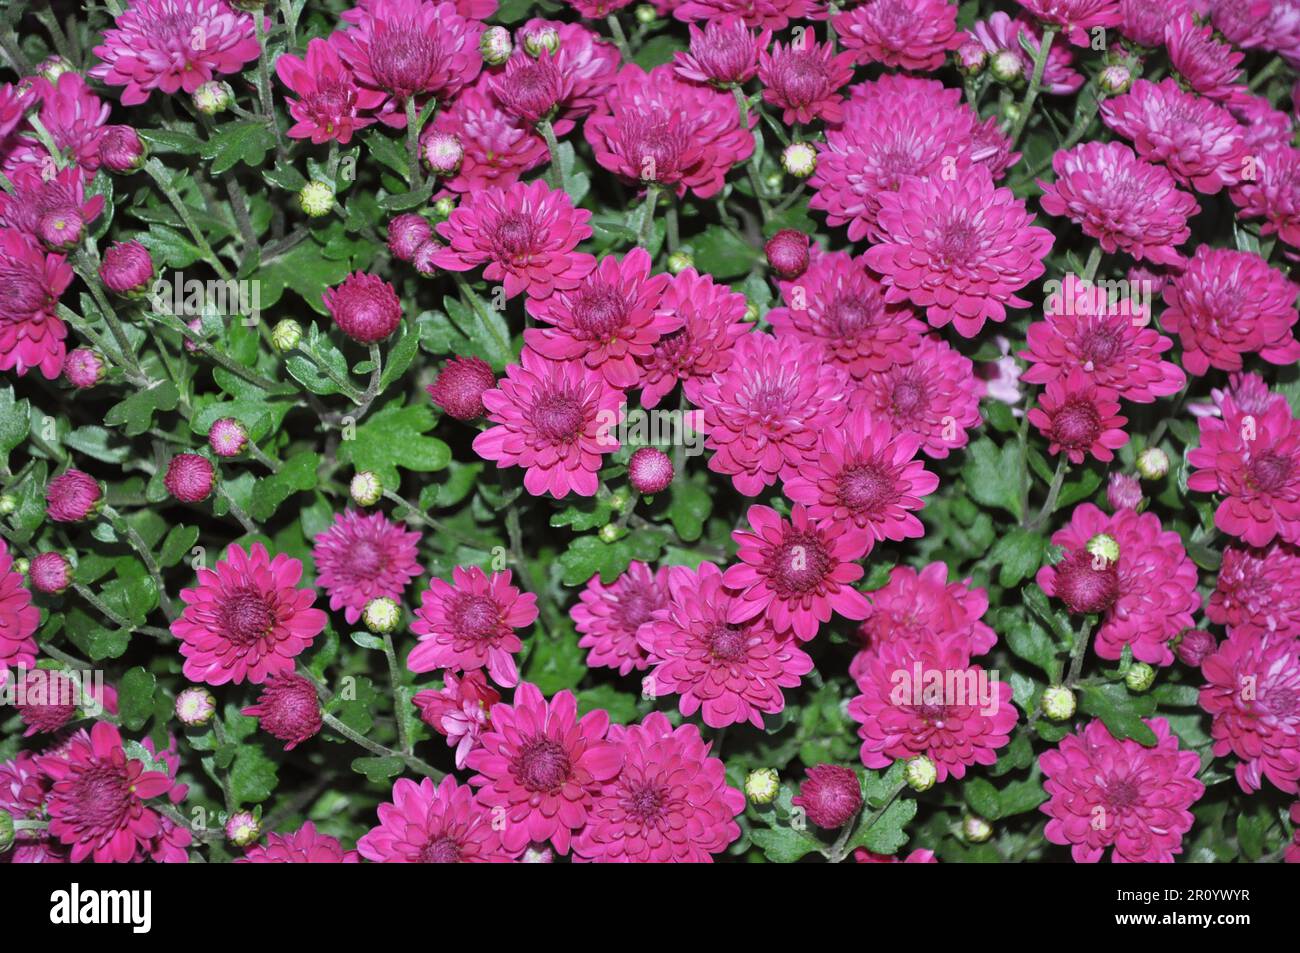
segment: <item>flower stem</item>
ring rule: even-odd
[[[1042,79],[1057,29],[1054,25],[1046,24],[1043,29],[1042,39],[1035,57],[1032,76],[1020,106],[1020,111],[1009,135],[1011,148],[1015,147],[1028,122],[1032,109],[1041,90]]]
[[[1055,512],[1057,500],[1069,467],[1068,455],[1062,452],[1058,459],[1058,464],[1049,488],[1048,496],[1038,514],[1029,525],[1030,529],[1039,529],[1051,516]]]
[[[128,522],[112,506],[104,505],[103,514],[108,518],[115,528],[124,533],[132,548],[136,551],[153,581],[158,592],[160,603],[169,621],[175,619],[176,615],[173,603],[162,579],[161,571],[149,547],[140,536],[136,529]]]
[[[218,258],[192,216],[191,212],[173,185],[165,166],[155,158],[151,158],[144,164],[144,169],[154,181],[182,220],[203,257],[223,281],[231,281],[231,275]]]
[[[536,128],[542,135],[547,145],[550,158],[550,162],[546,174],[548,184],[555,189],[564,189],[564,179],[562,170],[560,166],[558,142],[551,122],[547,119],[541,119],[536,124]]]
[[[322,713],[322,721],[341,736],[379,757],[399,759],[409,768],[436,781],[441,781],[445,774],[416,756],[399,752],[378,743],[355,731],[330,713]]]
[[[626,36],[621,23],[615,14],[612,13],[606,16],[606,22],[609,27],[614,40],[624,61],[631,61],[631,55]]]
[[[647,204],[644,210],[638,235],[638,244],[649,251],[651,239],[654,234],[654,220],[660,187],[652,184],[647,187],[645,200]]]
[[[263,17],[259,11],[252,15],[257,40],[259,47],[259,62],[257,76],[258,92],[266,122],[273,132],[276,143],[277,154],[282,160],[286,155],[284,143],[275,112],[270,77],[269,60],[266,41],[267,37],[264,30]]]
[[[391,634],[385,633],[383,637],[384,649],[389,671],[390,684],[394,701],[394,710],[399,736],[399,744],[405,755],[410,756],[413,752],[413,746],[407,730],[406,719],[403,712],[397,709],[402,700],[400,695],[401,681],[401,669],[397,659],[394,643]]]
[[[407,98],[405,109],[407,125],[407,144],[409,167],[408,177],[413,190],[420,188],[422,184],[422,172],[420,162],[418,116],[414,96]]]

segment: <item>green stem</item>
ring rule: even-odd
[[[1054,25],[1044,25],[1039,49],[1034,59],[1034,67],[1030,82],[1020,105],[1020,111],[1010,133],[1010,146],[1014,148],[1026,126],[1037,98],[1041,90],[1042,78],[1057,29]]]
[[[436,781],[441,781],[445,775],[418,757],[397,751],[378,743],[355,731],[330,713],[322,713],[322,721],[341,736],[379,757],[399,759],[408,767],[417,772]]]
[[[141,559],[153,581],[158,592],[161,605],[169,621],[176,619],[175,608],[163,582],[161,571],[150,549],[133,526],[120,515],[113,507],[105,505],[102,512],[116,528],[125,534],[129,543]]]
[[[230,513],[237,520],[247,535],[254,535],[258,534],[258,528],[239,505],[220,483],[218,486],[218,493],[226,502]]]
[[[1069,467],[1068,455],[1063,452],[1059,455],[1056,470],[1049,488],[1048,496],[1038,514],[1030,524],[1029,529],[1039,529],[1055,512],[1057,500],[1063,484],[1064,479]]]
[[[623,60],[630,62],[632,58],[629,48],[626,36],[621,23],[615,14],[612,13],[606,16],[606,22],[609,27],[614,40],[619,50]]]
[[[408,97],[405,105],[406,129],[409,170],[408,176],[413,190],[420,188],[422,184],[422,171],[420,159],[419,138],[419,120],[414,97]]]
[[[277,154],[282,160],[286,155],[284,143],[275,112],[270,75],[269,59],[266,43],[267,38],[263,26],[263,15],[258,11],[252,15],[257,41],[259,45],[259,60],[257,76],[258,91],[265,119],[273,132],[276,143]]]
[[[647,206],[644,211],[638,236],[638,245],[648,250],[651,246],[651,240],[654,233],[654,221],[658,198],[660,189],[657,185],[652,184],[647,187],[645,199]]]
[[[394,700],[394,708],[398,729],[400,746],[405,755],[410,756],[413,752],[412,742],[408,734],[406,720],[403,712],[397,709],[400,703],[401,670],[397,657],[393,640],[391,634],[385,633],[383,637],[384,649],[389,671],[390,685]]]
[[[228,281],[232,278],[229,272],[218,258],[195,221],[188,207],[172,184],[166,168],[155,158],[151,158],[144,164],[144,169],[154,181],[182,220],[203,257],[223,281]]]
[[[1066,684],[1073,689],[1077,684],[1084,657],[1089,644],[1092,626],[1092,616],[1087,616],[1080,631],[1076,636],[1077,640],[1072,650],[1070,664]]]
[[[1279,57],[1275,57],[1248,82],[1248,89],[1253,92],[1263,86],[1276,75],[1281,70],[1284,65],[1283,60]]]
[[[1095,276],[1098,270],[1102,256],[1102,250],[1100,245],[1094,244],[1090,251],[1089,256],[1085,265],[1084,273],[1082,277],[1084,283],[1090,283]]]
[[[547,145],[550,158],[550,162],[546,174],[548,184],[555,189],[560,189],[564,187],[563,175],[559,160],[558,142],[556,138],[552,124],[549,120],[544,119],[536,122],[536,128],[542,135]]]

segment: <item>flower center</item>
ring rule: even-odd
[[[398,27],[390,27],[377,32],[373,39],[370,59],[376,80],[381,87],[403,97],[428,89],[441,69],[441,48],[437,40],[422,31],[414,24],[403,24]]]
[[[572,300],[572,315],[574,323],[583,336],[595,340],[610,340],[626,322],[628,310],[626,299],[617,288],[602,282],[582,289]]]
[[[446,864],[459,862],[461,852],[460,847],[456,840],[449,836],[445,835],[431,841],[419,851],[419,855],[421,863]]]
[[[1114,329],[1106,327],[1093,327],[1084,334],[1079,344],[1079,354],[1084,362],[1084,370],[1091,371],[1097,366],[1108,366],[1119,357],[1122,347],[1122,338]]]
[[[963,217],[950,219],[941,226],[935,237],[934,251],[939,262],[945,265],[959,265],[969,263],[980,246],[980,229],[974,224]]]
[[[354,542],[349,554],[349,562],[354,573],[360,577],[373,577],[377,575],[383,570],[385,562],[383,550],[371,540],[362,539]]]
[[[1075,450],[1085,450],[1091,447],[1101,432],[1101,423],[1100,416],[1092,402],[1085,399],[1073,399],[1066,402],[1054,415],[1052,425],[1053,438],[1064,448]]]
[[[276,620],[274,610],[261,592],[254,590],[242,590],[234,593],[221,605],[218,611],[219,626],[227,639],[237,645],[248,645],[268,636],[274,627]]]
[[[848,339],[856,338],[873,323],[873,312],[866,302],[853,297],[841,296],[833,300],[826,310],[825,323],[827,329],[831,334]]]
[[[495,251],[500,259],[519,264],[525,263],[522,261],[539,246],[537,223],[529,216],[516,213],[506,215],[498,222],[494,234]]]
[[[513,768],[514,777],[530,791],[544,793],[556,792],[569,777],[571,772],[571,763],[565,748],[551,740],[539,738],[527,743],[516,756]]]
[[[623,127],[623,138],[627,145],[627,152],[638,178],[647,181],[663,181],[676,171],[687,148],[687,144],[683,133],[671,119],[660,117],[646,118],[630,118]]]
[[[1258,490],[1268,493],[1275,492],[1283,487],[1291,478],[1293,467],[1290,459],[1274,452],[1267,451],[1254,457],[1248,466],[1248,475],[1251,485]]]
[[[538,433],[547,440],[556,443],[572,442],[579,434],[583,423],[583,413],[579,402],[567,394],[561,393],[551,393],[542,396],[533,407],[532,422]]]
[[[841,473],[838,491],[839,502],[853,512],[872,511],[879,509],[884,503],[896,498],[895,483],[891,474],[874,463],[864,463],[847,469]]]
[[[831,564],[830,557],[820,539],[813,533],[790,532],[772,554],[769,565],[769,575],[775,586],[779,596],[786,597],[816,590],[822,583]]]
[[[1295,713],[1300,706],[1300,701],[1295,690],[1287,687],[1269,688],[1262,698],[1263,707],[1271,714],[1278,717],[1284,718]]]
[[[74,819],[78,826],[94,827],[99,830],[110,830],[120,827],[128,815],[131,799],[123,771],[99,761],[77,777],[73,787]]]
[[[489,638],[496,633],[500,622],[500,614],[496,602],[488,597],[470,593],[461,595],[453,605],[449,614],[453,625],[457,632],[464,637],[477,640]]]
[[[658,820],[666,814],[665,807],[668,800],[667,793],[664,789],[656,785],[646,783],[629,790],[624,799],[623,806],[627,813],[643,823],[650,823]]]
[[[920,409],[923,403],[925,389],[921,383],[910,378],[903,378],[896,381],[892,390],[891,403],[895,416],[906,417],[912,415]]]
[[[802,54],[796,53],[785,60],[779,82],[787,100],[795,107],[811,104],[819,98],[829,85],[829,79],[824,61],[814,54],[806,52]]]
[[[1056,565],[1055,593],[1072,611],[1086,614],[1103,612],[1114,604],[1119,594],[1119,573],[1115,562],[1107,561],[1081,550],[1073,553]]]
[[[743,661],[747,655],[747,640],[743,631],[739,628],[730,625],[720,624],[711,631],[708,636],[709,649],[715,660],[732,663]]]
[[[1113,810],[1121,810],[1133,807],[1141,801],[1141,791],[1137,783],[1128,778],[1122,778],[1113,781],[1106,786],[1105,791],[1106,798]]]
[[[625,629],[634,632],[643,624],[649,621],[654,611],[660,607],[661,601],[654,593],[639,589],[622,594],[615,610],[615,616]]]

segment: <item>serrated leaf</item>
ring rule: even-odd
[[[352,770],[364,775],[373,783],[381,784],[388,779],[400,774],[404,765],[402,759],[397,757],[358,757],[351,762]]]
[[[232,795],[237,804],[256,804],[267,800],[274,791],[278,780],[277,765],[268,758],[258,746],[243,744],[238,746],[230,769],[229,776]]]
[[[399,399],[375,413],[357,427],[354,439],[344,441],[339,445],[338,460],[350,464],[357,470],[370,470],[375,472],[385,487],[397,487],[399,483],[398,468],[424,473],[437,471],[447,467],[451,459],[450,449],[442,440],[424,435],[435,425],[434,413],[428,405],[418,404],[403,407]]]
[[[156,687],[156,677],[142,667],[136,666],[127,671],[118,684],[118,694],[119,716],[123,725],[134,732],[141,729],[153,712]]]
[[[1021,469],[1018,450],[1014,441],[1009,441],[1000,448],[988,438],[980,438],[967,447],[965,463],[962,468],[962,477],[972,498],[985,505],[998,507],[1005,510],[1018,518],[1022,516],[1020,498],[1020,477]]]
[[[769,829],[758,828],[750,832],[751,839],[763,850],[768,859],[776,863],[794,863],[809,853],[821,851],[822,847],[820,841],[804,831],[799,831],[789,827],[778,827]]]

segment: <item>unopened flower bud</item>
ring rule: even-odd
[[[60,55],[51,55],[41,62],[36,69],[38,74],[52,84],[56,84],[61,76],[74,70],[74,65]]]
[[[350,496],[359,505],[365,507],[373,506],[382,498],[383,488],[378,476],[372,471],[362,471],[355,474],[350,483]]]
[[[1133,76],[1127,67],[1120,65],[1106,66],[1097,76],[1098,85],[1104,94],[1113,96],[1123,94],[1130,88]]]
[[[1107,500],[1112,510],[1117,511],[1121,509],[1136,509],[1143,502],[1143,495],[1139,481],[1131,475],[1120,473],[1112,473],[1109,478],[1107,493]]]
[[[248,441],[247,431],[243,424],[235,418],[226,417],[217,419],[210,428],[208,436],[209,446],[214,454],[222,458],[230,458],[238,455],[246,448]]]
[[[480,52],[485,63],[490,66],[499,66],[504,64],[510,57],[513,51],[513,42],[507,29],[499,25],[489,27],[483,33],[480,40]]]
[[[765,243],[765,253],[770,268],[777,277],[786,280],[794,280],[801,276],[809,266],[810,258],[810,240],[807,234],[794,229],[780,229]]]
[[[188,727],[202,727],[210,722],[216,710],[215,699],[207,689],[195,686],[185,689],[178,694],[175,701],[175,717]]]
[[[1144,479],[1153,480],[1163,479],[1167,474],[1169,469],[1169,460],[1167,454],[1158,447],[1150,447],[1140,453],[1137,459],[1136,465],[1139,472]]]
[[[561,40],[557,30],[550,26],[544,26],[527,31],[522,38],[525,51],[535,58],[539,58],[544,50],[552,54],[559,50]]]
[[[130,240],[115,243],[104,252],[99,271],[100,279],[109,290],[124,297],[133,298],[142,296],[152,287],[154,280],[154,263],[148,249],[138,241]]]
[[[1010,84],[1020,81],[1024,76],[1024,64],[1021,58],[1015,53],[1009,50],[1002,50],[992,56],[989,62],[989,71],[994,80],[1003,84]]]
[[[668,270],[671,274],[676,275],[689,268],[694,266],[693,257],[689,251],[680,250],[670,254],[667,260],[667,266]]]
[[[195,108],[205,115],[216,115],[226,110],[232,104],[234,97],[233,90],[227,82],[217,80],[213,80],[204,83],[197,87],[192,94],[192,98]]]
[[[295,320],[286,318],[278,322],[272,330],[271,337],[273,346],[280,352],[284,353],[294,349],[301,341],[303,330],[300,324]]]
[[[809,820],[817,826],[827,830],[841,827],[854,817],[862,806],[861,783],[856,772],[849,768],[832,764],[820,764],[806,769],[806,778],[800,787],[800,794],[792,799],[792,804],[804,809]]]
[[[1072,717],[1076,709],[1076,699],[1074,693],[1068,688],[1062,685],[1053,685],[1045,689],[1040,701],[1040,706],[1043,713],[1049,720],[1058,722],[1067,720]]]
[[[387,597],[380,597],[370,601],[365,607],[363,613],[363,621],[369,631],[378,634],[389,634],[396,630],[401,618],[401,611],[396,601]]]
[[[58,204],[40,213],[36,221],[36,232],[41,242],[47,250],[55,252],[67,252],[80,244],[85,230],[80,211],[74,204]]]
[[[932,788],[937,779],[937,772],[935,764],[928,756],[919,755],[907,760],[904,769],[904,781],[914,791],[923,792]]]
[[[0,494],[0,516],[7,516],[13,513],[17,508],[17,500],[15,496],[8,493]]]
[[[119,174],[128,174],[141,168],[147,157],[147,148],[134,128],[128,125],[112,125],[106,127],[99,144],[98,151],[101,164],[112,172]]]
[[[968,843],[977,844],[987,842],[991,837],[993,832],[991,824],[983,818],[975,815],[965,815],[962,824],[962,833]]]
[[[174,456],[171,460],[164,478],[164,486],[173,498],[181,502],[192,503],[202,502],[211,494],[214,484],[214,470],[211,462],[204,456],[193,453],[181,453]]]
[[[444,196],[435,201],[432,207],[434,214],[440,219],[444,220],[448,218],[457,205],[456,199],[450,196]]]
[[[674,465],[666,453],[654,447],[640,447],[629,457],[628,468],[629,483],[639,494],[652,495],[662,492],[670,485],[674,477]]]
[[[1125,675],[1125,683],[1131,692],[1144,692],[1150,688],[1154,682],[1156,674],[1155,669],[1147,663],[1135,662],[1129,669]]]
[[[1179,659],[1186,664],[1198,668],[1218,647],[1214,636],[1204,630],[1191,630],[1184,633],[1176,646],[1176,653]]]
[[[422,146],[422,155],[425,163],[433,174],[446,177],[454,175],[460,168],[464,155],[464,150],[460,139],[455,134],[433,131],[424,138]]]
[[[299,205],[306,214],[311,217],[321,217],[328,214],[332,210],[335,199],[334,189],[326,182],[315,180],[307,183],[300,191],[298,195]]]
[[[748,322],[757,322],[761,316],[761,310],[758,305],[752,302],[747,302],[746,308],[744,316],[744,320]]]
[[[802,179],[811,176],[817,167],[817,154],[815,149],[811,144],[804,142],[796,142],[786,146],[781,155],[781,164],[786,173],[796,178]]]
[[[644,25],[649,25],[654,23],[658,18],[658,12],[652,4],[646,3],[642,3],[637,6],[634,11],[634,15],[638,22]]]
[[[72,582],[72,565],[62,553],[49,551],[38,554],[31,560],[27,574],[33,588],[46,594],[57,595],[65,591]]]
[[[89,474],[71,467],[61,475],[49,481],[46,488],[46,511],[49,518],[57,522],[77,522],[94,518],[103,507],[104,497],[100,484]]]
[[[229,818],[225,826],[225,834],[230,843],[237,847],[245,847],[249,846],[257,841],[261,833],[259,821],[251,812],[243,811],[236,813]]]
[[[527,864],[550,864],[554,862],[554,851],[549,844],[534,842],[529,844],[521,857],[521,862]]]
[[[755,805],[765,805],[773,802],[779,792],[779,774],[775,768],[766,767],[753,770],[748,773],[744,781],[744,792],[751,803]]]
[[[82,347],[69,351],[65,357],[63,367],[63,377],[77,389],[86,389],[94,386],[105,378],[106,365],[102,357],[94,350]]]
[[[955,58],[959,71],[968,76],[975,76],[982,72],[988,63],[988,53],[984,46],[976,40],[970,40],[957,49],[955,53]]]
[[[606,523],[600,530],[598,535],[601,541],[607,543],[613,543],[623,536],[625,531],[615,523]]]

